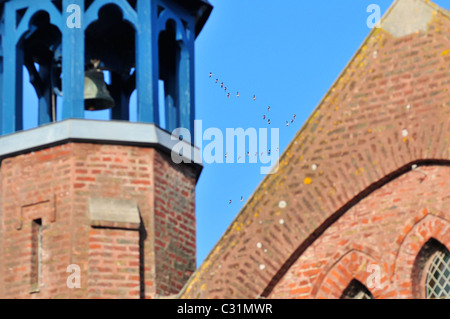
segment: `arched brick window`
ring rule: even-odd
[[[426,279],[426,297],[429,299],[442,299],[440,298],[450,299],[450,252],[446,249],[440,249],[434,253],[431,257]]]
[[[373,296],[369,290],[359,281],[355,279],[354,278],[343,292],[341,298],[339,299],[373,299]]]
[[[415,295],[418,297],[430,299],[450,299],[450,253],[448,249],[437,240],[432,237],[421,249],[416,259],[414,267],[413,276],[416,277],[416,282],[419,284],[415,286]]]

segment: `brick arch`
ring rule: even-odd
[[[323,268],[324,270],[319,273],[315,282],[317,283],[312,286],[311,292],[311,296],[316,296],[324,280],[330,272],[345,256],[351,252],[356,251],[360,253],[364,254],[377,261],[382,260],[380,252],[377,249],[377,247],[370,247],[355,243],[356,242],[349,242],[346,246],[342,247],[339,251],[334,254],[334,256],[327,261]]]
[[[373,257],[361,251],[355,250],[351,250],[344,255],[330,268],[328,270],[323,277],[313,289],[312,295],[319,299],[340,298],[343,292],[354,278],[356,279],[366,286],[375,298],[379,297],[381,294],[381,290],[368,287],[367,282],[372,273],[369,267],[371,264],[382,268],[382,265]],[[382,286],[388,281],[388,277],[386,276],[386,272],[380,271],[380,282]]]
[[[338,261],[350,250],[360,251],[377,260],[386,279],[390,282],[383,292],[379,292],[376,298],[389,298],[402,297],[398,292],[402,290],[394,280],[395,262],[401,244],[405,237],[418,222],[431,212],[445,219],[450,219],[444,208],[448,206],[450,199],[446,194],[447,182],[450,171],[448,167],[440,165],[432,165],[421,168],[427,174],[429,183],[421,181],[419,173],[411,172],[404,175],[397,180],[393,180],[371,194],[365,199],[357,203],[340,217],[336,222],[328,227],[302,254],[290,267],[283,278],[278,281],[268,297],[275,298],[315,298],[325,277]],[[357,229],[357,236],[353,233]]]
[[[394,272],[391,278],[391,282],[395,281],[398,288],[399,295],[406,298],[424,298],[425,296],[421,291],[422,284],[417,273],[426,268],[421,265],[419,269],[415,269],[416,261],[422,249],[431,239],[435,239],[448,249],[450,248],[450,221],[432,214],[428,214],[416,223],[404,238],[401,244],[396,257],[394,267]]]
[[[269,296],[273,290],[290,268],[311,245],[330,227],[354,207],[358,205],[362,200],[370,196],[378,190],[405,175],[411,172],[414,165],[425,166],[446,167],[450,167],[450,162],[446,160],[435,160],[420,160],[414,161],[400,167],[369,186],[347,202],[338,210],[336,211],[310,235],[310,237],[304,240],[278,270],[278,271],[267,284],[261,295],[265,297]],[[426,208],[421,211],[418,211],[413,218],[414,222],[419,220],[429,212]],[[388,278],[392,279],[393,270],[391,266],[385,264],[383,267],[385,273],[390,274]],[[350,249],[362,250],[362,246],[355,243]],[[403,233],[406,233],[412,228],[413,224],[406,225]],[[375,256],[379,254],[372,255],[375,251],[373,249],[369,255]],[[394,297],[392,294],[386,297]],[[399,241],[404,238],[402,236]],[[369,249],[365,246],[365,250]],[[382,260],[381,257],[377,259]]]

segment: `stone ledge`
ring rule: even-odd
[[[128,200],[112,198],[89,198],[89,209],[91,224],[94,227],[116,228],[133,229],[140,229],[140,216],[138,206],[136,202],[132,200]]]
[[[18,132],[0,137],[0,161],[5,158],[70,142],[83,142],[142,146],[151,146],[162,150],[170,154],[173,146],[181,142],[177,139],[172,141],[171,134],[154,124],[140,123],[133,123],[125,121],[106,121],[75,119],[66,120],[45,125],[32,129]],[[182,154],[183,162],[188,162],[198,166],[202,167],[201,153],[199,149],[188,142],[191,150],[190,154]]]

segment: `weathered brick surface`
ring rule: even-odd
[[[182,298],[255,298],[261,295],[268,296],[289,268],[322,233],[363,197],[401,173],[405,173],[416,161],[449,161],[450,111],[450,19],[445,13],[436,10],[425,33],[420,31],[397,39],[381,28],[374,29],[355,56],[280,158],[280,165],[277,173],[266,177],[200,268],[195,273],[183,291]],[[293,287],[297,290],[292,296],[311,295],[310,287],[306,284]],[[436,191],[441,196],[438,189],[431,189],[425,194],[431,202]],[[279,207],[280,200],[288,203],[284,209]],[[312,267],[310,276],[317,275],[316,270]],[[398,194],[385,194],[390,199]],[[404,216],[400,215],[397,222],[401,222]],[[366,241],[370,243],[373,238],[369,236]]]
[[[413,266],[421,248],[429,239],[434,238],[450,248],[450,198],[447,193],[450,188],[450,166],[428,166],[419,168],[426,176],[416,171],[410,171],[373,192],[350,209],[310,245],[279,282],[271,293],[269,298],[339,298],[352,279],[356,279],[367,286],[375,298],[417,298],[424,297],[420,293],[426,289],[422,286],[413,294],[413,285],[419,286],[418,277],[413,276]],[[370,287],[374,284],[373,277],[374,271],[371,265],[380,266],[380,288]]]
[[[88,298],[127,298],[140,296],[140,259],[139,232],[135,230],[111,229],[91,229],[89,240],[88,271]]]
[[[196,266],[196,230],[195,207],[195,184],[193,180],[194,176],[186,176],[179,166],[172,163],[168,155],[159,154],[154,160],[155,186],[155,218],[155,230],[154,234],[155,242],[156,275],[157,281],[156,294],[161,295],[175,294],[179,292],[195,270]]]
[[[39,298],[135,298],[144,297],[149,298],[174,293],[186,282],[187,276],[195,270],[195,223],[194,190],[199,172],[192,167],[168,165],[170,157],[152,148],[81,143],[70,143],[4,159],[0,168],[0,212],[1,216],[0,243],[0,297]],[[132,200],[137,202],[142,220],[141,230],[92,226],[89,216],[89,197],[101,197]],[[30,294],[31,248],[31,221],[42,217],[42,278],[39,293]],[[66,283],[69,274],[65,271],[72,263],[81,267],[81,289],[68,289]],[[156,266],[156,257],[161,265]]]
[[[7,298],[19,297],[24,298],[40,298],[58,297],[69,293],[65,287],[67,277],[66,268],[70,263],[71,237],[71,217],[72,203],[70,199],[71,187],[70,183],[72,167],[71,159],[72,145],[64,145],[23,156],[3,160],[1,164],[1,221],[1,239],[2,253],[0,266],[2,277],[2,297]],[[37,294],[30,294],[31,246],[31,227],[32,219],[42,218],[43,246],[42,262],[44,266],[42,272],[41,291]],[[58,223],[54,223],[56,208],[58,212]],[[45,285],[49,289],[42,289]]]

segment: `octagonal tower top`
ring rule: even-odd
[[[86,112],[112,107],[108,119],[129,121],[133,117],[139,122],[156,124],[170,131],[178,127],[186,128],[193,132],[194,112],[194,42],[210,15],[213,6],[205,0],[53,0],[0,0],[1,27],[0,76],[0,136],[22,130],[25,116],[23,101],[23,67],[27,69],[38,99],[37,126],[63,119],[86,117]],[[135,89],[137,97],[135,114],[130,114],[130,96]],[[95,108],[89,108],[86,102],[89,94],[93,94]],[[159,104],[164,101],[163,109]],[[164,110],[164,117],[159,111]]]

